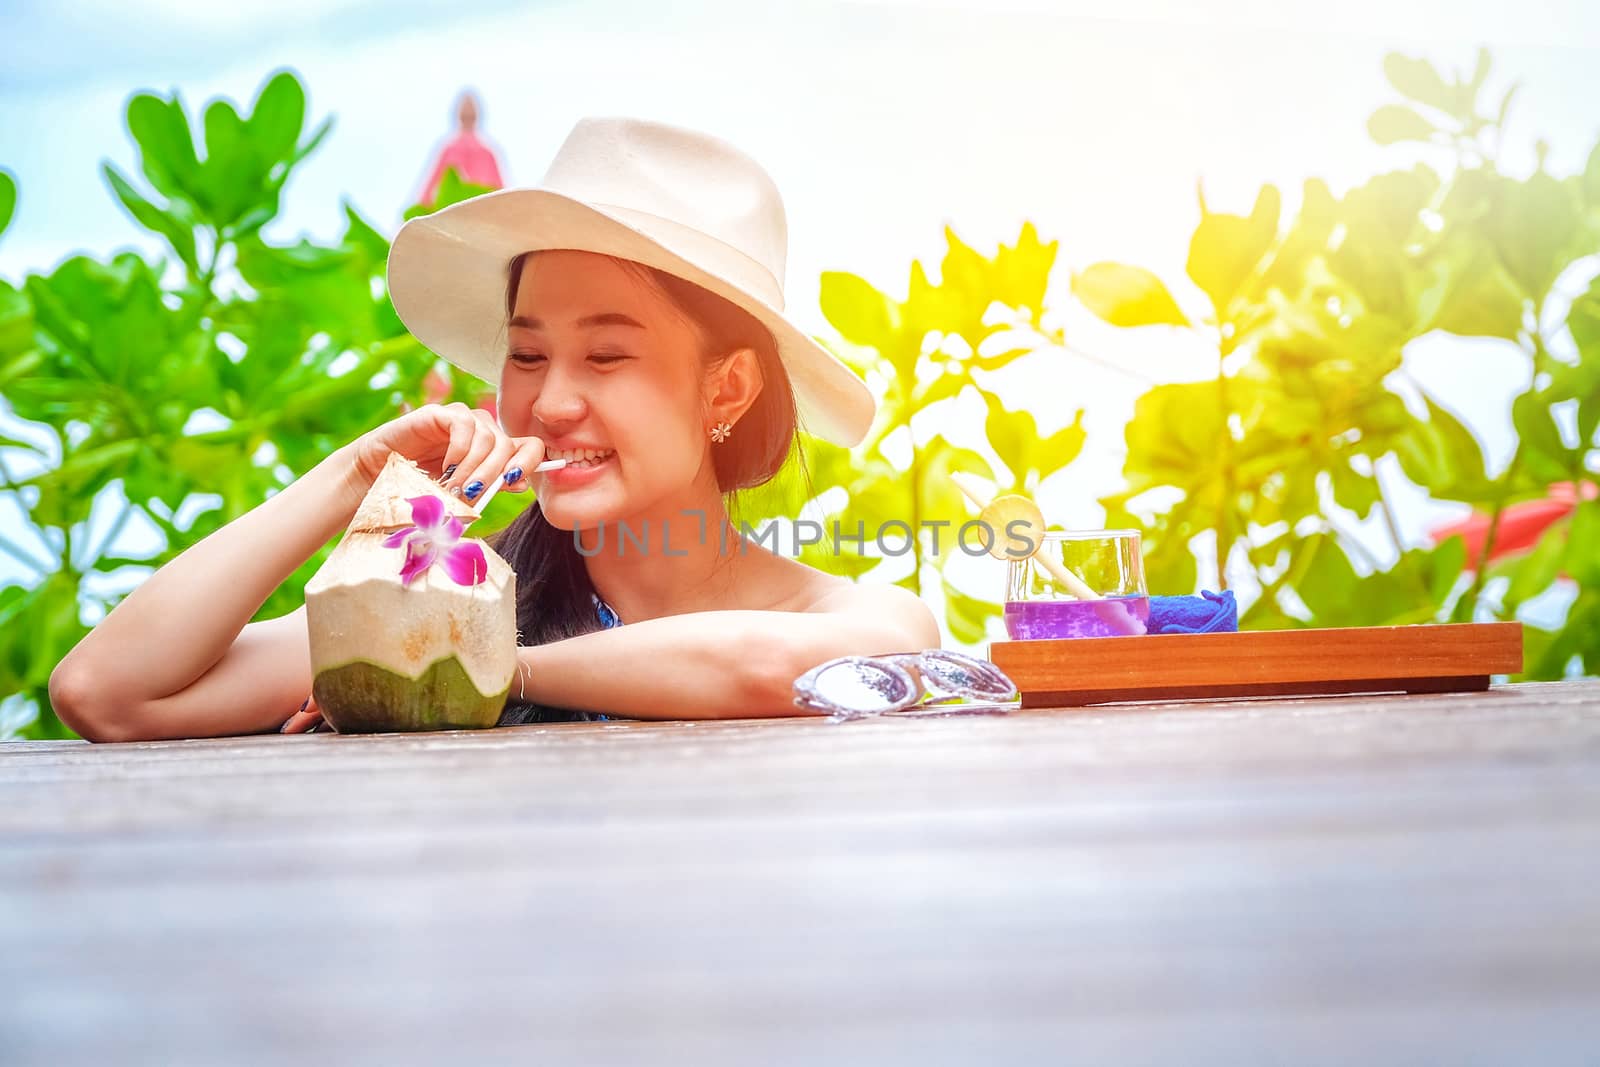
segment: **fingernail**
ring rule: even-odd
[[[299,713],[304,713],[307,709],[309,705],[309,697],[307,700],[303,702],[299,709]]]
[[[446,478],[450,477],[458,469],[458,464],[451,464],[446,467],[443,473],[443,477]]]
[[[508,471],[503,476],[503,481],[508,485],[513,484],[522,477],[523,473],[522,468],[518,467],[514,467]]]
[[[475,480],[466,486],[465,495],[468,500],[475,498],[478,494],[482,492],[485,484],[481,481]]]

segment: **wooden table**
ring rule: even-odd
[[[0,1061],[6,1064],[552,1062],[819,1064],[1132,1062],[1593,1063],[1600,1059],[1600,682],[1579,682],[1436,696],[1287,699],[890,720],[560,724],[469,734],[269,737],[94,747],[77,743],[0,744]]]

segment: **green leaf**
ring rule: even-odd
[[[1458,535],[1448,538],[1427,554],[1429,591],[1434,605],[1441,606],[1446,602],[1457,583],[1464,569],[1466,561],[1466,548],[1464,539]]]
[[[13,216],[17,199],[17,185],[12,173],[0,167],[0,234],[6,230]]]
[[[857,580],[878,566],[882,559],[867,553],[853,542],[847,542],[842,539],[855,533],[854,524],[840,519],[841,539],[837,552],[833,543],[831,520],[825,526],[822,541],[805,545],[797,557],[799,561],[822,571],[852,580]],[[867,538],[870,547],[870,531]]]
[[[1228,320],[1230,306],[1276,239],[1281,197],[1274,186],[1266,185],[1261,188],[1251,215],[1247,218],[1224,214],[1206,213],[1191,238],[1186,270],[1189,276],[1211,299],[1219,322]]]
[[[912,494],[913,486],[904,481],[898,472],[879,462],[868,463],[866,472],[848,482],[849,501],[839,515],[847,531],[853,528],[852,524],[857,521],[864,522],[869,532],[891,520],[907,518],[913,505]]]
[[[1295,590],[1299,597],[1319,620],[1336,621],[1348,619],[1359,580],[1344,551],[1333,538],[1325,538],[1315,547],[1313,556]]]
[[[1385,146],[1407,141],[1428,142],[1436,131],[1436,127],[1407,105],[1391,104],[1381,107],[1370,116],[1367,123],[1368,132],[1376,143]]]
[[[1463,336],[1499,337],[1515,341],[1520,337],[1526,305],[1521,289],[1505,270],[1491,248],[1481,239],[1463,242],[1435,262],[1432,269],[1435,280],[1432,286],[1419,296],[1419,330],[1437,329]]]
[[[1569,610],[1564,630],[1571,631],[1583,670],[1591,675],[1600,675],[1600,588],[1581,588],[1578,598]]]
[[[1027,410],[1007,411],[996,396],[986,393],[985,398],[988,409],[985,425],[986,437],[998,456],[1012,474],[1015,487],[1020,488],[1028,475],[1035,467],[1034,452],[1039,440],[1036,422]]]
[[[1494,125],[1502,130],[1506,126],[1510,108],[1520,88],[1520,83],[1513,83],[1506,92],[1497,110],[1497,114]]]
[[[919,385],[913,392],[909,407],[914,411],[918,411],[942,400],[957,396],[971,382],[967,375],[952,371],[945,371],[924,385]]]
[[[223,229],[225,239],[236,241],[255,234],[278,214],[279,203],[275,200],[247,211],[233,223]]]
[[[1336,503],[1356,514],[1358,518],[1365,519],[1381,499],[1379,487],[1375,479],[1359,473],[1349,466],[1349,462],[1338,462],[1330,468],[1332,486]]]
[[[333,118],[329,117],[319,125],[308,140],[295,151],[289,162],[291,167],[313,154],[329,134],[334,124]]]
[[[1300,209],[1282,243],[1275,253],[1263,279],[1267,288],[1275,288],[1292,295],[1299,293],[1309,281],[1308,272],[1312,262],[1326,252],[1338,221],[1337,204],[1324,180],[1314,178],[1304,181]]]
[[[994,297],[988,281],[989,265],[982,255],[962,240],[952,226],[945,225],[947,249],[941,264],[941,287],[949,292],[954,301],[955,314],[953,320],[941,325],[945,332],[956,333],[974,343],[986,333],[982,320]]]
[[[126,115],[129,131],[140,149],[142,168],[153,186],[168,197],[187,199],[202,207],[203,192],[200,187],[200,167],[188,120],[178,99],[169,100],[147,93],[139,93],[130,99]]]
[[[15,289],[7,282],[0,280],[0,391],[4,387],[10,367],[9,359],[21,358],[33,348],[33,311],[31,303],[24,293]]]
[[[1576,400],[1578,405],[1577,432],[1580,451],[1594,446],[1596,430],[1600,427],[1600,356],[1582,359],[1577,364],[1559,364],[1553,369],[1551,383],[1546,393],[1552,403]]]
[[[274,75],[263,87],[256,99],[248,124],[251,136],[264,160],[287,162],[293,157],[305,114],[305,94],[300,82],[293,74],[286,71]]]
[[[1034,343],[1020,346],[1006,349],[985,355],[975,355],[967,361],[968,365],[987,371],[999,370],[1039,349]]]
[[[347,199],[343,205],[347,224],[342,245],[359,249],[373,266],[376,274],[382,274],[390,246],[390,241],[358,213],[353,205]]]
[[[1457,100],[1454,90],[1428,61],[1393,53],[1386,55],[1383,64],[1385,75],[1396,90],[1411,99],[1448,113],[1454,114]]]
[[[206,155],[203,174],[208,196],[210,220],[218,228],[233,225],[247,209],[256,205],[262,193],[267,168],[257,158],[249,139],[248,128],[232,104],[219,98],[211,102],[204,111],[204,128]]]
[[[199,272],[195,238],[193,229],[171,214],[144,198],[113,164],[104,163],[103,174],[118,199],[139,224],[165,238],[193,275]]]
[[[1565,445],[1552,415],[1548,398],[1539,392],[1531,391],[1515,397],[1512,406],[1513,424],[1518,434],[1524,466],[1536,477],[1547,482],[1560,481],[1571,477],[1578,457]]]
[[[961,312],[961,299],[959,294],[931,282],[921,261],[913,261],[908,286],[908,297],[901,309],[904,332],[915,340],[918,346],[930,330],[939,329],[947,332],[957,320]]]
[[[1379,175],[1345,194],[1339,213],[1345,232],[1328,262],[1336,274],[1353,286],[1364,310],[1407,326],[1414,314],[1412,295],[1416,286],[1415,253],[1412,246],[1422,228],[1422,211],[1428,206],[1439,186],[1439,177],[1424,166]]]
[[[887,345],[893,329],[891,308],[888,299],[867,281],[851,273],[830,271],[822,273],[819,300],[824,315],[846,340],[859,345],[882,349]]]
[[[1591,210],[1600,210],[1600,141],[1591,151],[1581,179],[1581,186],[1584,198]]]
[[[75,257],[61,264],[51,276],[32,275],[25,281],[26,293],[31,300],[35,320],[54,343],[74,354],[88,351],[92,334],[79,316],[75,314],[62,297],[91,299],[93,284],[82,280],[82,276],[89,274],[88,261],[81,257]]]
[[[378,336],[377,310],[388,302],[373,299],[371,266],[355,247],[323,247],[304,241],[288,247],[273,247],[253,236],[238,243],[237,262],[239,273],[252,288],[271,295],[260,302],[261,321],[252,325],[257,329],[274,327],[279,321],[298,325],[319,323],[334,343],[324,350],[330,362],[342,348],[370,345]],[[314,331],[300,329],[292,341],[296,347]]]
[[[1564,562],[1567,573],[1582,586],[1588,589],[1600,589],[1600,501],[1588,500],[1580,503],[1572,517]]]
[[[1160,279],[1151,272],[1139,267],[1110,262],[1098,262],[1073,276],[1071,286],[1073,293],[1095,314],[1112,325],[1127,327],[1159,324],[1185,326],[1190,324]]]
[[[995,602],[968,596],[946,581],[943,584],[947,623],[952,637],[960,643],[970,645],[978,644],[986,639],[988,620],[999,614],[1001,609]]]
[[[1016,244],[1009,246],[1001,245],[996,255],[987,288],[992,297],[1011,307],[1031,311],[1036,322],[1038,313],[1042,311],[1050,274],[1058,252],[1059,242],[1042,243],[1032,222],[1024,222]]]
[[[1492,208],[1483,223],[1505,268],[1527,296],[1541,302],[1560,273],[1577,257],[1589,252],[1583,214],[1573,187],[1539,170],[1524,181],[1502,180],[1494,186]]]
[[[1594,446],[1596,430],[1600,427],[1600,276],[1597,276],[1587,291],[1574,300],[1569,309],[1567,324],[1576,346],[1579,357],[1577,363],[1560,363],[1553,366],[1551,381],[1546,393],[1553,404],[1572,399],[1578,402],[1577,432],[1580,449]]]
[[[1125,428],[1128,455],[1125,471],[1135,492],[1163,484],[1198,489],[1212,485],[1227,434],[1227,411],[1215,379],[1192,383],[1176,383],[1155,386],[1136,400],[1134,417]],[[1247,386],[1238,383],[1241,393]]]
[[[1424,393],[1429,419],[1425,422],[1416,422],[1394,440],[1395,454],[1408,478],[1421,487],[1428,489],[1435,498],[1473,501],[1492,499],[1497,492],[1487,476],[1481,446],[1475,436],[1459,419]]]
[[[1041,476],[1045,477],[1066,467],[1080,455],[1086,442],[1086,431],[1083,425],[1086,411],[1080,408],[1076,413],[1073,422],[1042,441],[1035,450],[1034,459]]]
[[[416,204],[404,213],[404,217],[408,219],[432,213],[454,204],[495,190],[490,187],[464,181],[454,167],[448,167],[440,179],[439,187],[433,204]],[[317,141],[323,136],[320,132]]]
[[[1558,577],[1568,545],[1568,522],[1557,522],[1546,529],[1533,549],[1515,562],[1509,585],[1503,602],[1508,612],[1514,612],[1519,605],[1547,590]]]
[[[1552,632],[1525,625],[1524,660],[1527,670],[1524,675],[1513,677],[1514,681],[1561,680],[1579,676],[1572,668],[1572,661],[1576,658],[1590,675],[1600,674],[1600,658],[1595,655],[1600,633],[1600,591],[1583,590],[1568,611],[1566,619],[1559,630]]]
[[[917,486],[919,500],[918,515],[921,520],[947,520],[958,524],[970,516],[966,502],[960,490],[949,478],[951,472],[962,471],[976,474],[991,481],[995,480],[993,469],[984,457],[970,449],[954,446],[941,436],[937,435],[918,451],[917,462],[920,476]]]
[[[1574,300],[1569,310],[1568,324],[1582,361],[1600,362],[1600,276],[1596,276],[1586,291]]]

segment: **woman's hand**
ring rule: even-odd
[[[310,732],[319,728],[327,728],[314,695],[307,698],[298,711],[291,715],[280,728],[280,733],[290,734]]]
[[[431,404],[406,413],[362,435],[351,446],[356,479],[369,489],[384,467],[391,451],[412,460],[447,487],[461,487],[466,500],[474,500],[495,480],[514,473],[515,477],[503,486],[514,493],[530,490],[529,474],[544,457],[544,443],[539,437],[509,437],[488,412],[459,402],[445,405]]]

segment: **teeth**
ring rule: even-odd
[[[553,458],[566,459],[571,466],[591,466],[610,458],[614,454],[613,450],[575,449],[553,451],[548,454]]]

